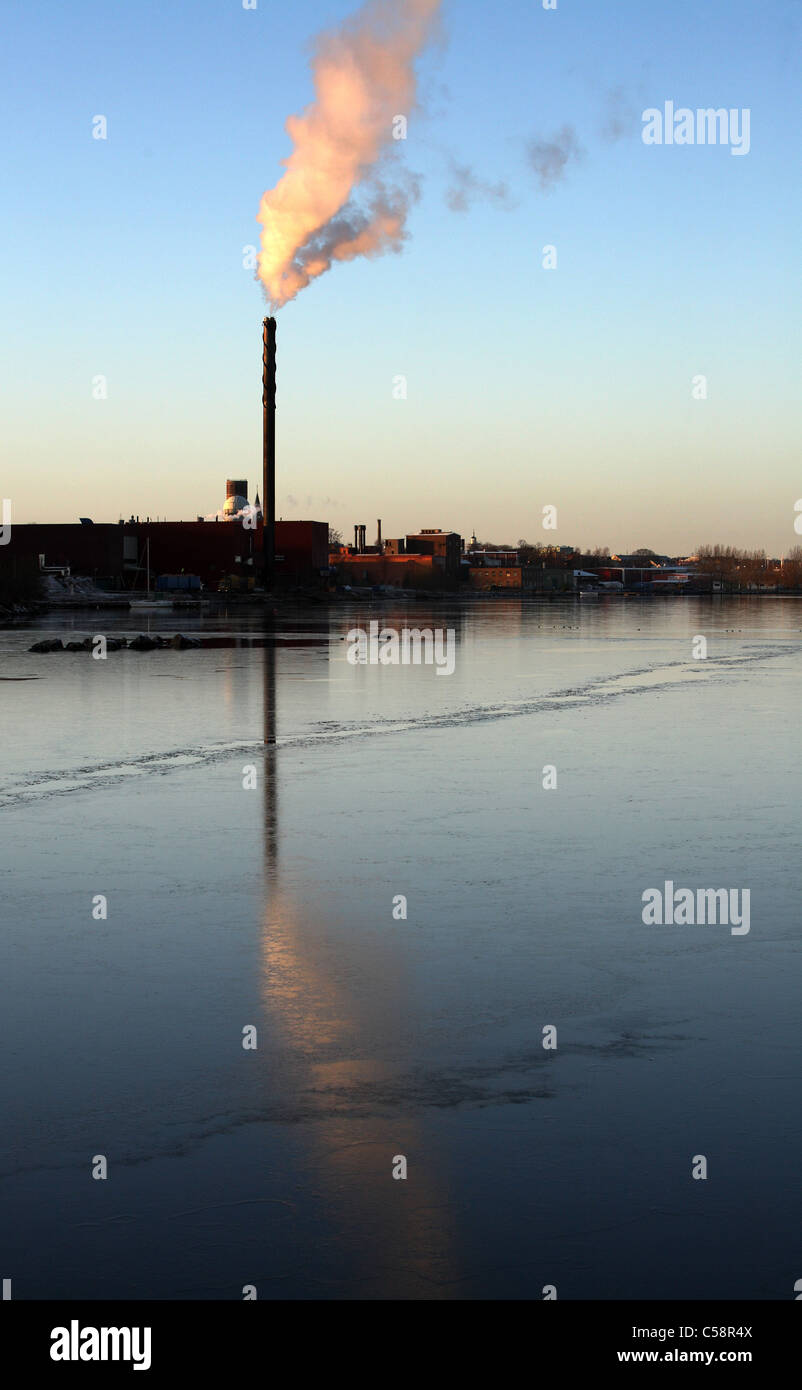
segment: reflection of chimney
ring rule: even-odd
[[[382,544],[381,519],[378,519],[377,524],[377,548],[379,553],[382,554]]]

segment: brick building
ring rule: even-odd
[[[425,529],[418,533],[408,534],[405,538],[407,554],[426,555],[433,557],[437,568],[450,578],[456,578],[459,573],[462,551],[462,540],[458,533],[436,529]]]
[[[522,572],[521,567],[516,565],[504,566],[494,566],[481,565],[469,567],[469,584],[471,589],[488,591],[504,588],[521,590],[522,585]]]

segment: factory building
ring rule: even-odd
[[[223,511],[213,518],[179,522],[132,519],[115,524],[95,523],[85,517],[80,524],[41,523],[13,525],[10,544],[0,550],[0,566],[10,572],[28,573],[56,567],[70,570],[72,575],[91,578],[98,587],[111,591],[142,590],[147,586],[149,574],[152,587],[161,575],[196,575],[209,593],[231,586],[249,588],[262,577],[263,526],[257,497],[252,508],[248,503],[248,482],[228,479]],[[320,521],[277,521],[275,525],[275,577],[277,584],[288,586],[323,584],[328,575],[328,524]]]
[[[436,568],[449,578],[458,578],[463,547],[461,538],[457,532],[435,529],[425,529],[420,532],[406,536],[406,552],[421,555],[428,555],[434,558]]]
[[[472,590],[493,590],[504,588],[521,590],[522,584],[522,568],[516,564],[493,566],[483,564],[469,567],[469,585]]]
[[[469,585],[472,590],[486,591],[499,590],[516,590],[526,593],[558,593],[573,592],[576,587],[575,573],[571,569],[517,564],[489,565],[482,563],[469,567]]]
[[[354,586],[377,585],[399,588],[440,588],[446,586],[442,574],[435,566],[433,556],[403,554],[395,555],[386,553],[380,556],[377,552],[354,553],[349,550],[344,552],[331,552],[329,559],[337,584]]]
[[[339,583],[354,585],[380,585],[405,588],[444,588],[455,587],[460,577],[462,541],[458,533],[432,528],[403,537],[382,539],[382,522],[377,521],[377,540],[375,545],[367,546],[365,539],[367,527],[363,524],[354,525],[354,546],[341,545],[331,549],[329,560]]]

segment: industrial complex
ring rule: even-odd
[[[345,543],[325,520],[276,520],[276,319],[264,318],[262,338],[262,451],[261,501],[257,490],[251,503],[247,478],[227,479],[224,505],[214,515],[176,522],[136,516],[105,524],[84,516],[72,524],[18,523],[0,550],[0,596],[6,604],[24,590],[31,593],[41,578],[49,581],[49,596],[83,593],[118,595],[187,590],[194,594],[249,595],[297,592],[388,593],[420,590],[485,595],[496,593],[549,596],[577,593],[584,598],[614,592],[662,594],[713,592],[729,589],[799,588],[802,577],[797,559],[789,565],[759,556],[740,556],[719,546],[704,557],[667,557],[643,549],[631,555],[583,554],[571,545],[527,545],[502,550],[478,542],[474,534],[468,543],[454,530],[430,527],[386,538],[377,519],[375,542],[368,544],[366,523],[354,524],[352,542]]]

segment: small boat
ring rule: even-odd
[[[598,598],[601,592],[597,589],[579,589],[579,598]]]

